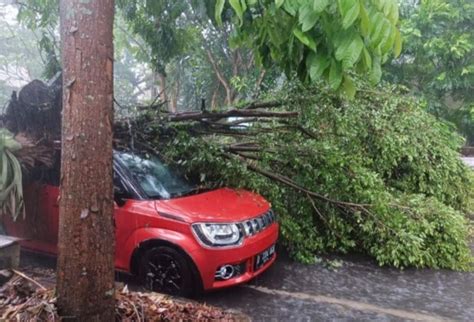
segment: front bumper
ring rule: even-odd
[[[276,260],[276,254],[267,262],[261,267],[254,271],[254,265],[256,256],[270,247],[275,244],[278,238],[278,223],[275,222],[264,230],[253,236],[246,238],[240,247],[228,249],[213,249],[201,248],[194,251],[191,255],[195,262],[201,276],[204,290],[209,290],[232,286],[246,282],[257,276],[267,269]],[[231,278],[227,280],[219,280],[215,278],[216,270],[223,265],[232,265],[243,264],[245,267],[245,272],[239,276]]]

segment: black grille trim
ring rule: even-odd
[[[263,214],[257,217],[247,220],[243,222],[242,223],[244,230],[247,236],[251,236],[256,234],[265,229],[275,222],[276,220],[276,216],[273,210],[271,208],[270,210]]]

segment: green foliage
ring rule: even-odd
[[[137,34],[146,42],[150,49],[150,55],[143,60],[152,64],[155,69],[161,73],[165,74],[165,65],[175,57],[181,54],[193,45],[193,40],[184,21],[180,18],[182,14],[188,7],[187,1],[175,1],[157,0],[149,1],[135,0],[131,1],[127,0],[118,0],[117,4],[126,20],[133,32]]]
[[[160,91],[165,90],[162,100],[172,95],[176,106],[178,92],[193,92],[195,96],[209,97],[214,104],[224,93],[228,105],[241,98],[258,95],[261,87],[265,87],[263,77],[268,78],[284,71],[289,78],[297,75],[302,81],[315,82],[325,78],[334,90],[339,90],[348,97],[355,95],[355,86],[350,74],[354,72],[366,75],[376,84],[381,76],[381,66],[394,52],[397,56],[401,48],[401,39],[397,28],[398,18],[398,7],[395,0],[356,0],[322,1],[305,0],[285,1],[226,0],[186,1],[154,0],[117,0],[118,16],[123,18],[127,25],[124,29],[137,38],[128,48],[138,61],[150,65],[155,73],[161,75]],[[31,29],[43,32],[40,47],[47,58],[45,74],[48,79],[59,69],[58,50],[55,39],[58,22],[58,0],[27,0],[20,3],[19,20]],[[196,79],[194,83],[211,83],[212,88],[203,93],[199,85],[190,86],[176,74],[166,81],[169,70],[182,71],[181,62],[190,56],[200,61],[201,65],[211,65],[211,76],[200,74],[203,79]],[[235,77],[253,82],[258,86],[234,88],[230,80]],[[216,63],[212,63],[201,51],[210,51]],[[185,66],[186,72],[198,74],[195,70],[189,70],[189,66]],[[256,70],[255,65],[260,66],[254,76],[250,71]]]
[[[375,84],[381,79],[380,67],[393,53],[398,56],[401,50],[401,37],[397,28],[398,16],[398,1],[390,0],[365,1],[361,0],[315,1],[311,0],[279,1],[270,0],[260,1],[237,0],[233,1],[217,0],[215,4],[215,15],[217,24],[222,24],[222,16],[228,17],[229,8],[235,15],[235,23],[237,27],[236,43],[244,44],[254,49],[257,54],[257,61],[266,67],[277,63],[290,77],[296,72],[300,79],[306,82],[311,81],[315,82],[321,78],[328,80],[333,89],[340,89],[344,79],[344,88],[351,88],[345,93],[352,97],[354,87],[350,76],[351,72],[369,75]]]
[[[26,0],[18,3],[18,13],[17,17],[18,21],[27,27],[27,28],[40,34],[40,39],[38,39],[38,45],[44,56],[44,65],[43,76],[47,79],[51,78],[61,69],[59,59],[59,52],[57,37],[55,30],[59,23],[59,0]]]
[[[21,145],[17,142],[9,131],[3,128],[0,128],[0,215],[9,215],[15,220],[23,211],[22,171],[20,164],[14,155],[13,152],[20,149]]]
[[[405,49],[403,55],[399,59],[392,62],[388,69],[387,78],[392,81],[405,84],[417,92],[425,96],[428,102],[428,109],[436,115],[454,122],[457,126],[461,133],[465,135],[470,143],[474,143],[474,119],[471,113],[474,106],[474,19],[474,2],[469,0],[422,0],[415,6],[410,2],[402,3],[402,12],[401,29],[405,42]]]
[[[312,262],[316,252],[340,252],[359,251],[374,257],[380,265],[392,265],[398,267],[426,267],[460,269],[469,269],[472,259],[468,243],[468,222],[465,215],[473,212],[474,177],[458,157],[458,149],[462,141],[449,127],[420,108],[420,102],[401,93],[403,89],[392,86],[383,89],[371,90],[363,85],[352,102],[343,101],[328,88],[320,86],[311,90],[290,86],[286,92],[275,98],[293,102],[284,109],[300,111],[299,118],[281,129],[281,123],[254,125],[249,129],[258,133],[242,139],[224,138],[217,136],[194,137],[186,134],[185,128],[177,127],[179,134],[164,148],[164,155],[182,166],[192,175],[206,180],[207,184],[243,187],[260,193],[270,200],[280,219],[282,240],[294,257],[303,262]],[[258,168],[290,178],[298,185],[321,196],[316,198],[255,172],[238,157],[228,153],[227,146],[240,140],[251,141],[265,148],[246,162]]]

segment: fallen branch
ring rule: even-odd
[[[278,174],[262,169],[247,161],[239,158],[246,165],[248,169],[261,174],[268,178],[269,178],[284,184],[306,194],[321,200],[331,203],[341,205],[348,207],[355,207],[365,211],[365,207],[369,207],[373,205],[369,204],[355,203],[336,200],[326,197],[325,196],[309,190],[299,185],[288,177]]]
[[[237,110],[236,109],[223,112],[211,112],[213,113],[205,112],[206,113],[198,112],[190,112],[171,115],[167,116],[167,120],[171,122],[187,121],[192,120],[204,120],[206,119],[215,120],[232,117],[276,117],[287,118],[296,117],[300,114],[297,112],[275,112],[267,111],[245,110]]]
[[[38,282],[33,279],[29,277],[23,273],[14,269],[10,270],[17,275],[31,282],[40,288],[40,289],[45,290],[46,290],[46,288]]]
[[[283,106],[286,102],[281,101],[277,101],[273,100],[274,101],[258,102],[253,102],[243,107],[243,109],[252,110],[250,109],[269,108],[274,108]]]

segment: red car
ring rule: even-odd
[[[266,270],[276,259],[275,246],[278,235],[278,224],[269,203],[261,196],[247,191],[224,188],[210,191],[203,191],[162,163],[158,157],[142,153],[114,152],[114,171],[116,242],[116,252],[115,265],[117,270],[137,275],[147,288],[176,295],[187,296],[198,290],[210,290],[234,285],[248,281]],[[36,183],[26,185],[24,191],[26,217],[14,222],[4,215],[4,228],[11,235],[23,238],[22,246],[30,250],[55,255],[57,251],[58,219],[59,174],[57,170],[41,174],[41,180]]]

